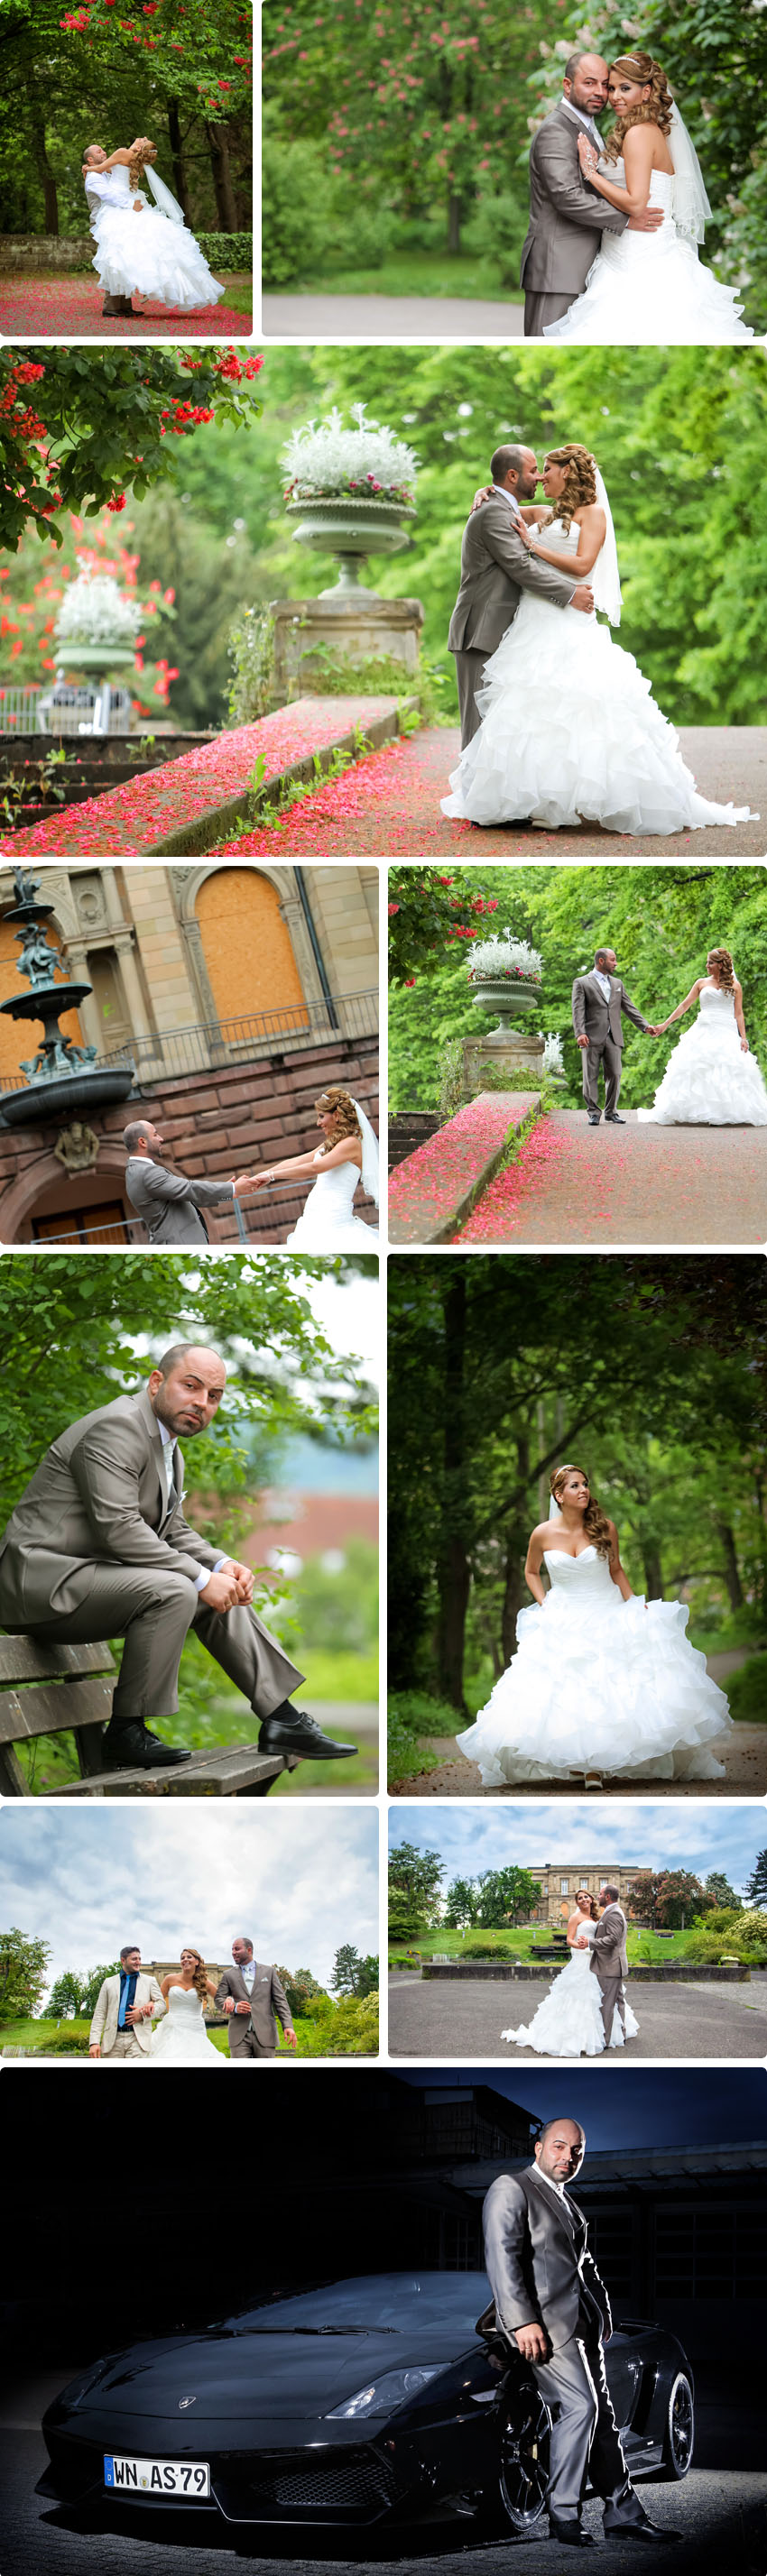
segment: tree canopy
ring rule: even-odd
[[[117,516],[125,508],[128,487],[140,498],[155,484],[176,474],[176,440],[191,441],[200,427],[224,418],[238,427],[257,416],[261,406],[249,388],[263,365],[262,356],[219,347],[208,350],[105,348],[81,353],[44,347],[0,354],[0,542],[13,551],[27,527],[35,527],[40,537],[62,543],[60,513],[74,509],[94,516],[105,506]]]
[[[244,0],[141,0],[124,14],[117,0],[43,0],[5,0],[0,19],[0,181],[6,230],[81,236],[89,227],[80,166],[88,140],[102,140],[107,151],[147,133],[158,146],[158,171],[178,197],[191,224],[198,230],[249,231],[252,223],[251,13]]]

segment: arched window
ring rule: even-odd
[[[288,929],[282,916],[277,890],[268,878],[256,869],[225,868],[212,871],[198,890],[195,907],[207,973],[221,1023],[262,1013],[278,1013],[283,1028],[305,1029],[310,1025],[301,980]]]

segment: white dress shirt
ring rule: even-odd
[[[595,967],[593,971],[594,980],[596,980],[606,1003],[609,1003],[611,991],[611,977]]]
[[[516,498],[508,488],[493,483],[492,489],[494,494],[505,500],[509,505],[514,516],[518,518],[521,514]]]
[[[563,94],[561,104],[567,111],[581,123],[588,133],[599,151],[602,151],[602,139],[593,117],[580,110],[569,100]]]
[[[240,1972],[249,1994],[252,1994],[256,1971],[256,1961],[252,1955],[246,1964],[240,1966]]]

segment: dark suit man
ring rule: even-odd
[[[126,1189],[131,1203],[147,1227],[151,1243],[166,1243],[174,1245],[205,1244],[209,1239],[207,1225],[201,1210],[243,1194],[251,1186],[248,1174],[233,1180],[208,1181],[188,1177],[161,1162],[164,1140],[151,1121],[132,1122],[124,1131],[123,1140],[129,1157],[126,1169]]]
[[[296,2048],[297,2042],[287,1998],[276,1967],[255,1960],[252,1940],[239,1935],[232,1943],[233,1968],[223,1973],[215,1995],[216,2006],[223,2009],[228,2021],[229,2049],[232,2062],[242,2064],[254,2058],[275,2059],[278,2039],[277,2023],[281,2023],[289,2047]]]
[[[261,1721],[258,1749],[333,1758],[357,1749],[332,1743],[307,1713],[290,1708],[288,1697],[304,1678],[252,1609],[253,1571],[219,1551],[189,1526],[183,1511],[183,1461],[177,1437],[194,1437],[211,1424],[224,1392],[227,1368],[217,1353],[191,1345],[175,1345],[164,1355],[139,1396],[122,1396],[74,1423],[53,1443],[25,1489],[0,1540],[0,1625],[43,1641],[79,1643],[124,1634],[126,1641],[103,1748],[105,1767],[152,1767],[189,1760],[188,1752],[168,1747],[146,1729],[145,1717],[176,1712],[180,1655],[190,1628],[246,1697]]]
[[[534,2165],[522,2174],[498,2176],[486,2196],[483,2214],[486,2266],[494,2303],[479,2323],[488,2335],[498,2328],[529,2366],[553,2415],[547,2502],[551,2536],[564,2545],[594,2546],[581,2527],[581,2509],[588,2475],[594,2492],[605,2501],[603,2528],[623,2540],[651,2543],[678,2537],[650,2523],[630,2482],[607,2385],[602,2347],[613,2331],[608,2296],[587,2245],[586,2220],[564,2188],[579,2172],[585,2150],[585,2134],[579,2124],[567,2118],[546,2122],[534,2147]]]
[[[654,1028],[630,1000],[620,978],[616,976],[617,958],[613,950],[601,949],[596,954],[592,971],[575,979],[572,990],[573,1029],[583,1057],[582,1077],[589,1122],[598,1125],[600,1117],[599,1090],[599,1069],[602,1064],[604,1074],[606,1123],[626,1123],[618,1116],[617,1107],[621,1084],[623,1037],[622,1014],[645,1033],[655,1034]]]

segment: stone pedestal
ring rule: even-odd
[[[269,609],[274,622],[275,687],[279,703],[309,690],[322,694],[323,662],[338,659],[360,664],[387,656],[402,664],[403,681],[417,670],[424,613],[423,603],[413,598],[382,599],[373,594],[350,593],[342,597],[274,601]]]
[[[496,1088],[498,1078],[506,1071],[514,1077],[512,1088],[518,1087],[518,1077],[521,1072],[529,1077],[529,1090],[538,1090],[543,1073],[544,1038],[517,1026],[508,1028],[475,1038],[467,1038],[463,1044],[463,1080],[464,1096],[468,1100],[485,1087],[483,1068],[493,1069],[492,1087]]]

